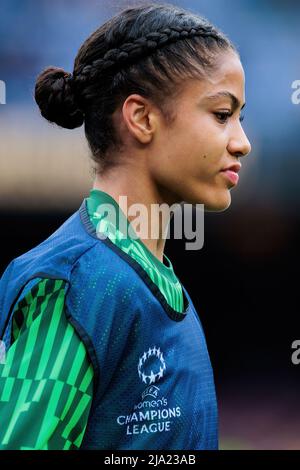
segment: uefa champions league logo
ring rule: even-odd
[[[144,391],[142,395],[142,399],[144,400],[145,398],[149,396],[155,399],[158,397],[159,389],[160,391],[159,387],[152,385],[150,386],[148,386]]]
[[[151,350],[151,348],[146,352],[139,358],[138,368],[138,372],[139,376],[143,383],[150,385],[155,383],[160,380],[163,376],[166,369],[165,359],[164,361],[163,355],[159,347],[158,349],[154,346]],[[145,372],[147,372],[150,370],[150,374]]]

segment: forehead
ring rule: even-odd
[[[241,103],[244,103],[245,99],[245,77],[243,67],[237,54],[231,51],[220,54],[216,60],[216,66],[213,71],[201,79],[192,79],[187,81],[185,86],[184,86],[182,98],[190,99],[194,96],[197,96],[197,100],[201,99],[205,99],[213,95],[226,91],[236,96]],[[221,93],[218,99],[222,99]]]

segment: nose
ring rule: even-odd
[[[241,125],[242,124],[239,124],[239,128],[237,132],[235,132],[235,135],[231,137],[228,143],[227,149],[229,153],[237,157],[242,157],[248,155],[251,151],[251,145]]]

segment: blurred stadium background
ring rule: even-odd
[[[211,359],[214,367],[220,414],[220,444],[222,449],[300,449],[300,406],[298,400],[300,389],[300,368],[291,363],[291,343],[300,336],[299,297],[300,162],[300,105],[291,104],[292,82],[300,78],[300,3],[295,0],[179,0],[171,3],[193,10],[205,16],[226,32],[239,48],[246,74],[246,102],[244,126],[253,147],[251,155],[244,160],[239,186],[232,191],[232,205],[226,212],[205,214],[205,247],[198,252],[184,251],[184,241],[168,241],[166,250],[180,279],[190,292],[205,328]],[[63,130],[49,124],[40,117],[32,95],[36,76],[47,65],[56,65],[72,71],[74,57],[83,40],[102,23],[122,8],[134,2],[66,0],[0,0],[0,79],[6,83],[6,104],[0,105],[0,213],[1,229],[0,276],[10,260],[31,248],[47,237],[77,209],[92,185],[91,163],[82,128],[75,131]]]

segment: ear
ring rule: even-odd
[[[153,105],[145,98],[137,94],[133,94],[128,96],[123,105],[122,110],[123,119],[127,128],[131,135],[141,143],[145,144],[151,142],[152,139],[158,124],[157,119],[158,117]]]

